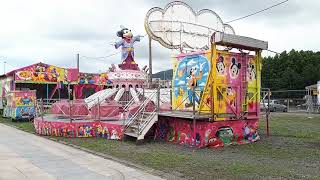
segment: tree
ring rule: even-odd
[[[320,79],[320,52],[306,51],[298,51],[292,50],[289,52],[285,51],[278,55],[278,54],[273,57],[267,57],[263,58],[262,65],[263,63],[262,72],[262,87],[269,88],[272,90],[299,90],[303,89],[309,85],[316,84]]]

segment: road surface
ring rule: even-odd
[[[132,168],[111,160],[105,159],[77,149],[40,137],[30,134],[2,124],[0,124],[0,180],[15,179],[19,180],[28,179],[37,180],[66,179],[75,180],[88,179],[92,180],[123,179],[141,179],[155,180],[162,179],[137,169]]]

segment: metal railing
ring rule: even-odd
[[[148,118],[146,119],[141,119],[140,120],[139,124],[138,128],[139,126],[138,131],[140,135],[144,129],[145,129],[148,124],[157,114],[156,109],[154,111],[150,112],[150,115],[146,117]],[[141,122],[143,120],[142,124]]]
[[[124,130],[125,130],[131,126],[135,121],[140,120],[138,119],[142,117],[141,116],[144,112],[147,105],[151,102],[152,102],[152,98],[157,94],[157,91],[155,91],[153,92],[146,97],[146,98],[138,108],[132,116],[131,117],[129,112],[129,118],[125,123]]]

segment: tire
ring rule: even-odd
[[[287,108],[285,108],[284,107],[283,112],[288,112]]]

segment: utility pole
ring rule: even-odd
[[[79,68],[79,52],[76,57],[77,61],[77,65],[78,73],[80,71]]]
[[[152,85],[152,47],[151,49],[152,40],[150,36],[148,36],[149,38],[149,89]]]
[[[3,68],[3,74],[7,73],[6,72],[6,61],[4,61]]]

